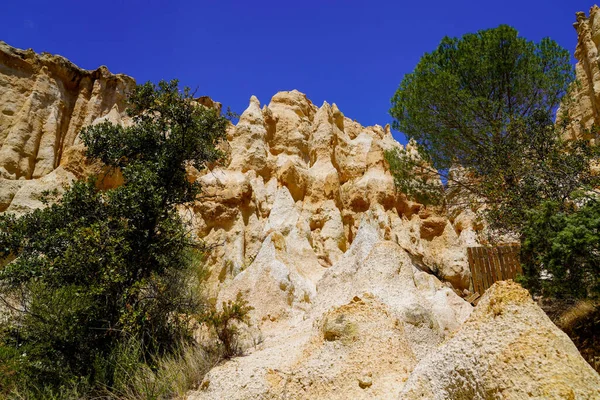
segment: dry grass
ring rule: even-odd
[[[172,355],[165,356],[155,361],[155,367],[151,369],[147,364],[139,363],[132,365],[125,365],[120,372],[122,383],[110,389],[110,398],[116,399],[135,400],[184,399],[188,391],[198,388],[206,373],[222,359],[218,352],[206,349],[198,345],[182,345],[179,351]]]

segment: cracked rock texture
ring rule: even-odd
[[[470,275],[464,246],[475,243],[472,225],[464,224],[458,232],[442,210],[428,208],[410,201],[402,194],[395,191],[393,180],[384,157],[384,151],[401,145],[393,139],[388,126],[365,127],[343,115],[336,105],[325,102],[318,108],[303,94],[295,90],[276,94],[265,107],[253,96],[236,126],[231,126],[228,135],[230,158],[227,166],[191,175],[202,183],[208,196],[193,206],[193,220],[200,236],[211,242],[224,244],[213,252],[211,262],[220,281],[239,280],[238,274],[263,258],[259,251],[267,239],[275,249],[281,248],[293,267],[286,285],[292,305],[302,308],[303,299],[312,300],[315,279],[340,260],[355,239],[360,221],[367,211],[375,217],[379,232],[385,239],[396,243],[416,258],[422,268],[451,283],[459,290],[468,289]],[[299,284],[301,276],[310,276],[313,284]]]
[[[512,281],[502,281],[494,284],[485,294],[469,318],[457,333],[424,359],[416,366],[401,392],[400,399],[595,399],[600,398],[600,376],[582,357],[569,337],[554,325],[548,317],[533,301],[527,291]]]
[[[312,276],[287,258],[284,239],[275,239],[279,233],[273,231],[262,246],[254,262],[220,292],[223,301],[241,290],[256,308],[254,328],[260,327],[263,341],[249,348],[246,356],[233,359],[214,368],[205,378],[201,390],[190,394],[189,399],[261,399],[280,398],[303,399],[347,399],[396,398],[416,364],[453,333],[470,315],[472,307],[432,275],[417,268],[406,251],[396,243],[383,237],[375,213],[367,212],[363,217],[353,242],[339,260],[319,276]],[[290,312],[296,301],[302,304],[295,313]],[[307,259],[305,267],[318,261]],[[300,288],[290,292],[289,287]]]

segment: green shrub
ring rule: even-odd
[[[128,112],[134,123],[129,127],[116,126],[107,122],[86,128],[80,133],[89,157],[121,170],[124,178],[123,186],[100,192],[92,179],[74,183],[55,204],[20,217],[8,214],[0,216],[0,283],[0,304],[11,311],[11,317],[2,323],[0,338],[0,355],[8,372],[1,382],[4,388],[17,388],[29,398],[43,398],[75,388],[80,393],[97,391],[115,385],[125,385],[117,368],[124,369],[123,357],[154,369],[151,360],[178,352],[178,343],[192,343],[190,316],[201,312],[198,289],[197,261],[204,247],[193,239],[180,217],[176,207],[195,200],[201,189],[197,182],[188,182],[185,169],[190,165],[202,170],[206,162],[216,162],[222,154],[216,146],[225,136],[227,121],[214,110],[196,105],[189,90],[179,91],[176,81],[139,85],[130,95]]]
[[[237,324],[240,323],[249,324],[250,320],[249,313],[253,309],[243,297],[239,291],[234,302],[230,300],[222,303],[222,310],[217,310],[216,305],[211,305],[209,309],[199,318],[202,322],[206,323],[208,327],[214,330],[222,348],[223,346],[223,356],[229,358],[240,354],[241,350],[238,343],[239,331]]]
[[[600,200],[590,200],[578,207],[574,205],[568,206],[555,202],[546,202],[530,212],[525,228],[522,249],[524,276],[521,281],[533,291],[548,296],[560,298],[600,298]]]

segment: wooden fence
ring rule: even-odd
[[[495,281],[513,279],[523,272],[519,260],[519,253],[520,247],[517,245],[506,245],[494,247],[471,247],[467,248],[468,256],[472,279],[473,287],[473,292],[482,295]]]

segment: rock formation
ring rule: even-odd
[[[599,140],[595,135],[590,135],[589,130],[595,125],[600,127],[600,60],[599,56],[600,38],[600,8],[595,4],[590,10],[588,18],[583,11],[576,14],[577,20],[574,24],[578,37],[575,55],[577,60],[576,69],[576,76],[577,82],[572,88],[573,92],[570,101],[565,101],[558,113],[558,118],[562,119],[561,112],[567,112],[571,121],[566,133],[567,139],[584,138]]]
[[[77,140],[77,136],[82,127],[107,119],[116,123],[124,123],[126,94],[136,82],[128,76],[111,74],[105,66],[93,71],[82,70],[63,57],[46,54],[39,55],[30,50],[18,50],[0,41],[0,124],[0,211],[25,212],[42,205],[35,197],[44,189],[62,189],[62,185],[81,175],[84,162]]]
[[[545,399],[585,399],[600,398],[600,377],[582,357],[572,341],[550,321],[548,317],[533,301],[527,291],[511,281],[496,282],[485,294],[469,318],[455,335],[419,363],[404,386],[400,399],[524,399],[528,398]]]
[[[41,177],[51,172],[60,165],[62,156],[66,150],[74,144],[81,128],[109,114],[113,121],[120,122],[125,110],[125,97],[127,92],[136,83],[128,76],[111,74],[105,66],[93,71],[82,70],[64,58],[47,54],[38,55],[31,50],[25,51],[13,48],[0,41],[0,85],[3,89],[0,95],[0,103],[2,118],[0,122],[0,176],[13,179],[28,179]]]
[[[421,266],[462,290],[469,287],[469,274],[463,245],[474,242],[471,227],[457,231],[443,213],[409,201],[401,194],[396,192],[383,155],[385,150],[399,145],[393,138],[388,127],[364,127],[343,115],[335,104],[317,107],[301,93],[294,91],[275,94],[269,105],[262,108],[254,96],[237,125],[231,127],[228,137],[230,156],[227,166],[207,172],[190,171],[191,178],[202,181],[208,196],[192,208],[199,235],[210,242],[224,243],[213,253],[211,261],[221,280],[232,278],[249,264],[270,232],[282,228],[269,223],[281,212],[298,225],[297,234],[307,239],[304,256],[316,259],[321,269],[333,265],[343,254],[352,242],[363,214],[367,211],[377,214],[380,230],[420,260]],[[0,158],[0,211],[23,213],[42,205],[37,198],[41,190],[60,189],[74,178],[101,172],[100,166],[88,165],[77,136],[83,126],[106,120],[122,124],[129,123],[125,113],[125,95],[136,82],[125,75],[111,75],[104,66],[92,71],[82,70],[62,57],[20,50],[0,43]],[[103,186],[118,184],[118,177],[108,176],[100,180]],[[200,104],[220,108],[220,104],[205,97],[198,99]]]
[[[201,390],[191,395],[190,399],[310,398],[329,399],[396,398],[415,365],[455,331],[471,313],[472,307],[432,275],[417,269],[407,253],[396,243],[383,237],[376,214],[366,213],[349,248],[339,260],[325,271],[314,285],[313,278],[287,266],[292,265],[285,253],[286,238],[279,233],[272,233],[262,246],[254,262],[220,292],[224,300],[241,290],[255,307],[255,326],[261,326],[264,342],[249,350],[249,354],[216,367],[205,378]],[[282,311],[291,310],[298,297],[304,309],[285,315]]]
[[[191,399],[318,398],[449,398],[553,397],[594,398],[600,387],[599,377],[584,362],[570,342],[516,284],[496,284],[475,309],[460,296],[471,283],[465,248],[476,243],[475,227],[467,213],[454,210],[449,220],[446,210],[426,207],[396,191],[383,152],[401,145],[392,138],[389,126],[364,127],[344,115],[334,103],[317,106],[296,90],[277,93],[265,107],[254,96],[236,124],[229,127],[227,141],[228,159],[220,165],[201,171],[189,168],[189,178],[200,182],[205,190],[201,199],[180,211],[197,236],[214,247],[207,260],[210,269],[209,288],[218,305],[241,292],[253,307],[250,327],[244,331],[245,356],[229,360],[211,370]],[[38,198],[42,190],[59,188],[78,177],[102,173],[101,186],[119,185],[119,176],[105,174],[101,166],[88,162],[76,135],[82,126],[106,120],[127,125],[123,98],[135,81],[122,75],[112,75],[104,68],[85,72],[61,57],[18,50],[1,43],[0,47],[0,211],[23,213],[42,206]],[[199,98],[199,105],[221,107],[209,98]],[[563,375],[552,375],[553,367]]]
[[[286,241],[290,250],[286,254],[297,259],[299,271],[316,278],[340,259],[355,239],[360,222],[367,211],[375,216],[382,237],[397,243],[420,261],[422,268],[432,271],[461,290],[469,287],[469,274],[464,245],[473,241],[469,228],[458,233],[443,213],[410,201],[400,193],[396,193],[383,151],[401,145],[394,140],[387,126],[364,127],[342,114],[335,104],[316,107],[299,91],[277,93],[268,106],[262,107],[254,96],[236,126],[232,126],[228,134],[231,153],[228,166],[194,175],[204,186],[207,196],[195,205],[193,213],[199,236],[210,242],[224,243],[213,254],[212,262],[219,271],[220,281],[233,278],[250,265],[266,239]]]

